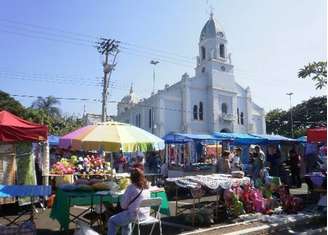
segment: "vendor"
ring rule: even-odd
[[[226,150],[227,151],[224,151],[222,155],[219,159],[217,163],[217,170],[219,174],[229,174],[231,173],[230,156],[230,152]]]
[[[241,153],[242,151],[240,147],[236,147],[238,148],[235,148],[234,153],[231,160],[231,170],[234,171],[241,171],[242,169],[240,161]]]

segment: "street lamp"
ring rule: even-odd
[[[155,66],[160,62],[156,60],[152,60],[151,59],[150,64],[153,65],[153,87],[152,94],[155,94]]]
[[[290,100],[290,112],[291,126],[291,132],[292,138],[294,137],[293,122],[293,118],[292,107],[292,103],[291,99],[293,94],[293,92],[290,92],[285,94],[288,95]]]

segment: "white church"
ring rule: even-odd
[[[121,100],[118,104],[117,120],[123,122],[129,123],[144,129],[160,137],[170,132],[177,132],[199,134],[210,134],[217,131],[225,132],[252,133],[262,134],[266,133],[265,118],[265,114],[264,109],[260,107],[252,101],[251,92],[249,86],[245,89],[236,82],[234,74],[234,67],[231,61],[231,57],[227,49],[227,38],[221,26],[215,22],[212,13],[209,19],[204,26],[201,32],[199,42],[199,56],[197,56],[197,63],[194,76],[189,76],[187,73],[183,74],[181,80],[170,86],[166,84],[165,88],[145,99],[139,99],[135,94],[131,85],[130,93]]]

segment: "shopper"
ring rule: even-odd
[[[294,148],[289,151],[289,163],[291,170],[292,178],[292,182],[293,186],[301,187],[300,170],[300,156],[296,151]]]

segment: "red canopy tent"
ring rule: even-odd
[[[0,111],[0,142],[4,142],[9,143],[21,141],[42,141],[47,140],[48,132],[48,127],[43,125],[36,124],[32,122],[27,121],[14,115],[9,112],[5,111]]]
[[[327,142],[327,128],[325,127],[321,128],[311,128],[307,129],[307,141],[308,143],[319,142]]]

